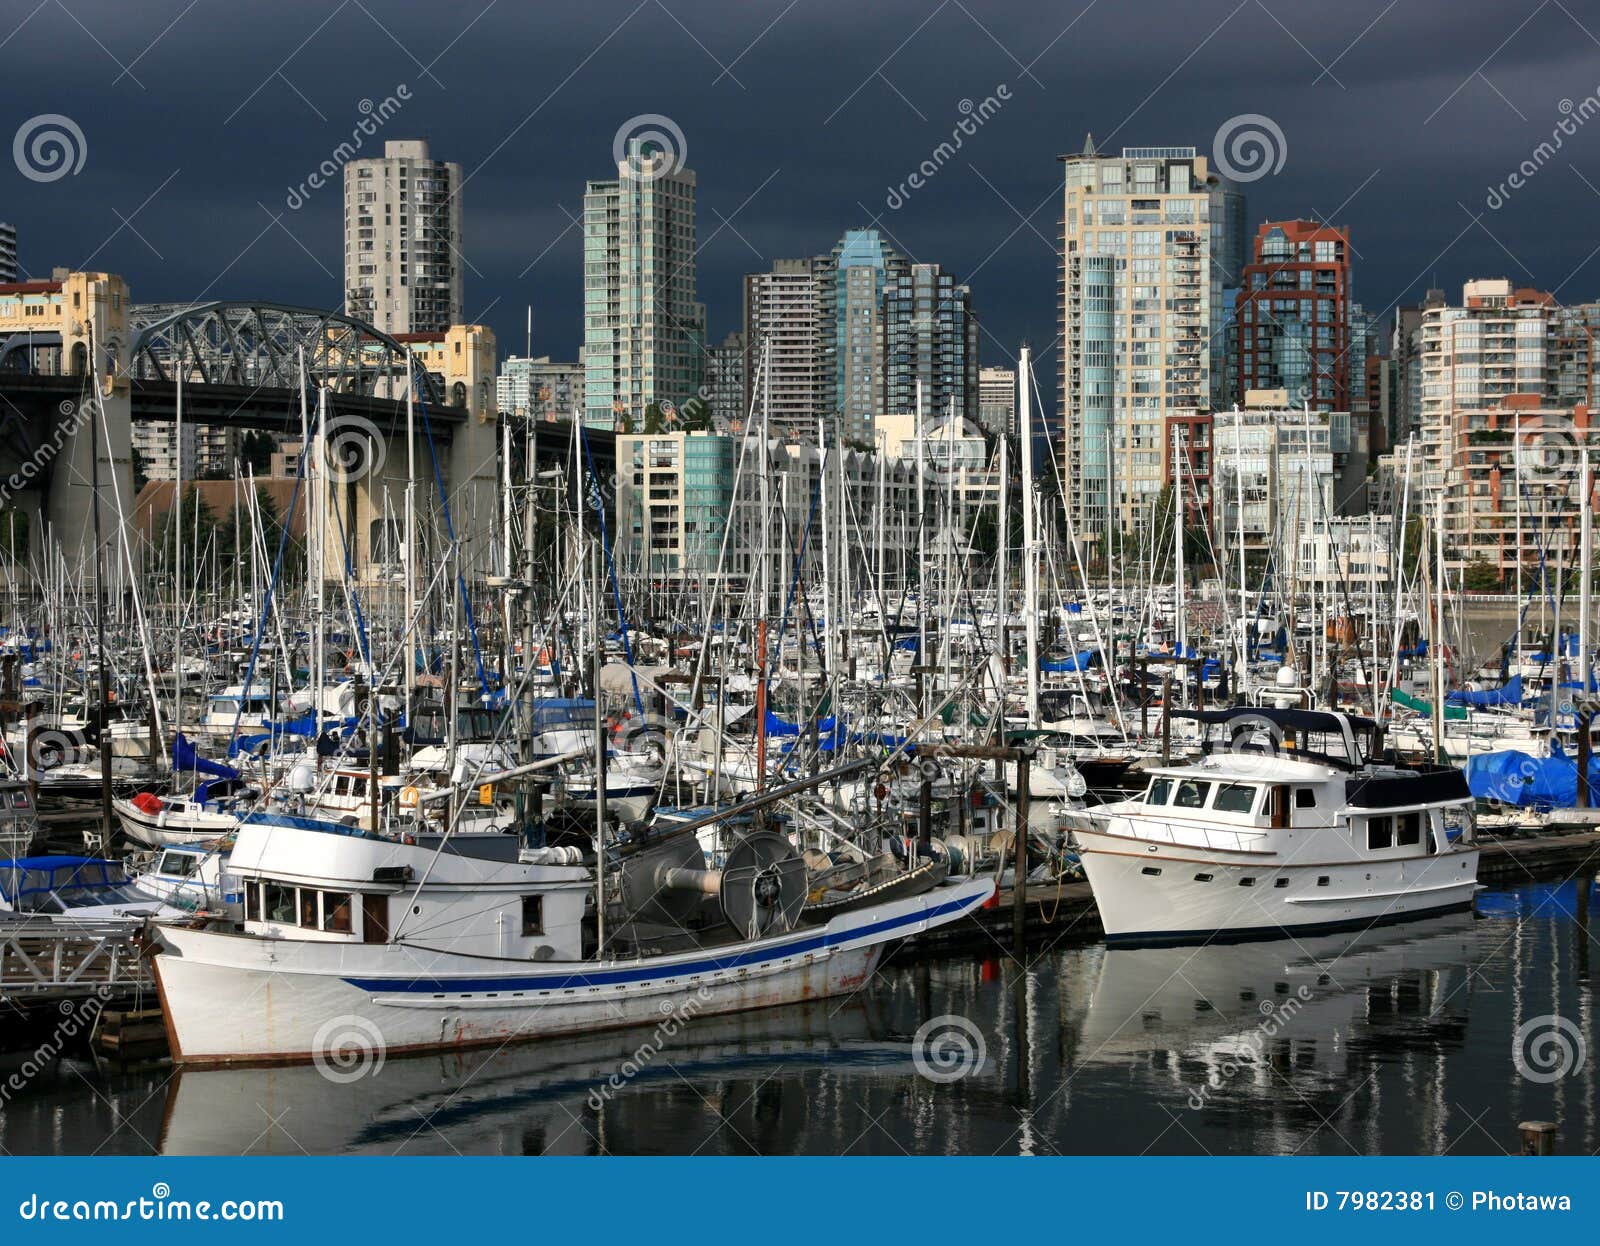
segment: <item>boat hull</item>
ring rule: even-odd
[[[352,1049],[386,1054],[488,1045],[661,1022],[662,1018],[729,1013],[840,995],[864,986],[888,942],[957,919],[982,904],[994,890],[987,878],[838,917],[830,923],[751,943],[635,961],[566,963],[488,958],[405,944],[356,944],[282,940],[175,926],[157,928],[162,948],[154,963],[174,1061],[186,1065],[327,1061]]]
[[[1246,941],[1333,932],[1401,922],[1471,908],[1477,889],[1477,848],[1459,848],[1444,854],[1392,859],[1297,864],[1279,861],[1268,855],[1204,853],[1075,829],[1084,868],[1094,894],[1108,945],[1147,946]]]

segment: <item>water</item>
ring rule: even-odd
[[[355,1061],[349,1069],[288,1068],[103,1077],[83,1063],[62,1064],[5,1095],[0,1143],[10,1153],[711,1153],[1153,1153],[1498,1153],[1515,1145],[1519,1120],[1559,1121],[1562,1153],[1600,1148],[1596,1085],[1595,966],[1573,881],[1483,893],[1478,912],[1339,938],[1200,949],[1130,951],[1081,944],[1040,951],[1020,981],[1000,958],[890,961],[861,996],[736,1017],[692,1019],[675,1035],[645,1030],[442,1057]],[[1519,1066],[1514,1044],[1520,1026],[1527,1030]],[[918,1044],[919,1028],[946,1017]]]

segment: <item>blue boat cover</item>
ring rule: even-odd
[[[1502,705],[1520,705],[1524,695],[1522,678],[1520,674],[1507,681],[1501,688],[1478,691],[1454,691],[1446,694],[1446,704],[1483,707]]]

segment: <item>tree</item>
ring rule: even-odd
[[[30,515],[26,510],[14,507],[0,509],[0,548],[8,559],[24,559],[29,551]]]
[[[257,430],[246,430],[240,438],[238,460],[242,468],[248,468],[258,477],[267,475],[270,471],[272,457],[276,450],[276,441],[271,434]]]
[[[136,445],[131,450],[131,469],[133,488],[135,495],[142,491],[145,485],[149,482],[146,459]]]
[[[1502,587],[1502,578],[1500,570],[1480,555],[1464,568],[1462,580],[1463,588],[1468,591],[1485,592],[1494,591]]]

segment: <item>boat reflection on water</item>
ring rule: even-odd
[[[750,1149],[769,1154],[801,1149],[808,1124],[802,1089],[781,1076],[787,1066],[862,1064],[912,1075],[912,1053],[907,1043],[875,1043],[870,1001],[858,998],[729,1015],[664,1017],[659,1025],[487,1049],[384,1059],[353,1030],[342,1049],[319,1065],[181,1070],[169,1090],[159,1147],[164,1154],[289,1154],[441,1152],[580,1155],[687,1152],[707,1133],[693,1121],[711,1115],[746,1137]],[[678,1101],[686,1118],[675,1127]],[[746,1093],[755,1084],[767,1093]]]
[[[1359,933],[1257,944],[1168,949],[1112,949],[1105,952],[1080,1034],[1079,1061],[1087,1065],[1134,1063],[1168,1086],[1188,1108],[1258,1112],[1265,1102],[1315,1110],[1323,1096],[1345,1097],[1370,1073],[1369,1056],[1391,1061],[1405,1053],[1459,1044],[1464,1033],[1475,963],[1481,956],[1479,922],[1467,913]]]
[[[1600,1062],[1591,1057],[1557,1079],[1527,1077],[1513,1052],[1518,1031],[1561,1023],[1577,1031],[1590,1054],[1600,1049],[1600,1019],[1584,1004],[1600,976],[1588,960],[1588,889],[1567,881],[1483,894],[1478,911],[1341,936],[1201,948],[1113,949],[1087,944],[1041,952],[1020,976],[1006,957],[891,960],[858,997],[727,1016],[690,1017],[670,1036],[656,1027],[453,1055],[392,1058],[354,1078],[361,1061],[318,1067],[194,1070],[174,1079],[158,1144],[169,1153],[385,1153],[1230,1154],[1492,1154],[1515,1145],[1518,1120],[1559,1120],[1563,1153],[1600,1148]],[[971,1042],[972,1063],[944,1073],[925,1039],[931,1027]]]

